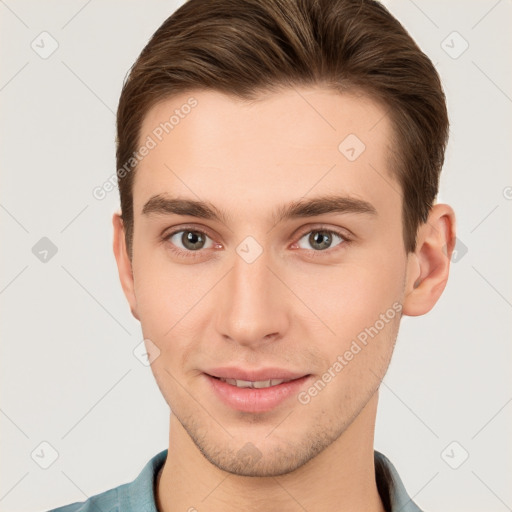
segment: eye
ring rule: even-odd
[[[163,236],[162,240],[165,242],[169,249],[179,257],[190,258],[194,258],[204,256],[204,250],[214,248],[222,248],[222,244],[215,243],[204,231],[190,228],[183,227],[179,230],[173,231]],[[321,227],[316,229],[310,230],[304,233],[298,241],[291,246],[295,249],[298,248],[312,251],[314,256],[317,253],[326,252],[331,253],[329,249],[336,250],[337,246],[348,244],[350,240],[347,234],[334,230]],[[333,242],[336,242],[333,248]]]
[[[192,253],[200,252],[203,249],[213,248],[214,244],[213,241],[209,238],[207,234],[202,231],[191,229],[180,229],[182,230],[172,232],[164,236],[164,240],[169,243],[170,248],[179,255],[190,256],[196,256]]]
[[[331,248],[333,241],[339,240],[339,243],[335,245],[340,245],[344,242],[348,242],[349,240],[347,236],[342,233],[332,230],[320,228],[318,229],[312,230],[304,234],[295,245],[299,245],[299,248],[308,249],[308,247],[304,247],[300,245],[303,240],[312,247],[315,252],[325,251]]]

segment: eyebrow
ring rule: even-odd
[[[297,218],[303,218],[332,213],[348,213],[367,214],[373,216],[378,216],[376,208],[370,203],[364,200],[347,196],[326,195],[307,199],[293,201],[287,204],[278,206],[271,217],[272,221],[276,224],[285,220]],[[169,197],[165,195],[159,194],[150,198],[144,205],[142,211],[143,215],[155,214],[160,215],[176,215],[191,216],[204,219],[217,221],[228,225],[230,216],[225,212],[219,209],[209,202],[204,201]]]

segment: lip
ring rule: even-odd
[[[274,367],[258,369],[244,369],[236,367],[216,367],[203,372],[208,375],[220,378],[230,378],[239,380],[256,381],[275,379],[279,379],[290,380],[297,379],[306,375],[305,373],[300,373]]]
[[[305,375],[277,369],[268,369],[252,371],[231,368],[229,369],[216,369],[204,374],[209,384],[210,388],[220,401],[232,409],[244,412],[255,413],[261,413],[270,411],[298,394],[300,390],[312,376],[309,374]],[[219,380],[219,377],[253,381],[276,379],[292,379],[287,382],[265,388],[240,388]]]

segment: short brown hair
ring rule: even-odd
[[[124,83],[117,113],[117,174],[128,253],[132,255],[133,227],[133,181],[137,163],[132,157],[139,146],[140,131],[145,115],[158,102],[184,92],[201,89],[215,90],[248,100],[256,99],[261,93],[275,91],[282,87],[323,85],[341,92],[348,91],[366,94],[385,107],[393,128],[393,148],[390,152],[389,164],[401,187],[404,248],[408,252],[415,251],[417,228],[426,221],[437,194],[449,127],[445,98],[437,71],[428,57],[424,54],[401,24],[376,0],[188,0],[158,28],[132,67]]]

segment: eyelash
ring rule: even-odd
[[[162,242],[166,243],[171,251],[180,257],[191,258],[193,259],[201,256],[205,249],[200,249],[196,251],[183,250],[178,248],[168,240],[173,236],[178,233],[190,231],[189,232],[198,233],[212,239],[205,231],[189,226],[185,226],[165,234],[162,238]],[[327,253],[330,254],[348,244],[352,241],[345,232],[334,230],[323,226],[319,226],[312,229],[302,232],[294,244],[301,240],[307,234],[315,232],[322,232],[337,236],[343,239],[343,242],[339,243],[335,248],[331,248],[324,250],[307,250],[311,252],[310,257],[317,257]]]

